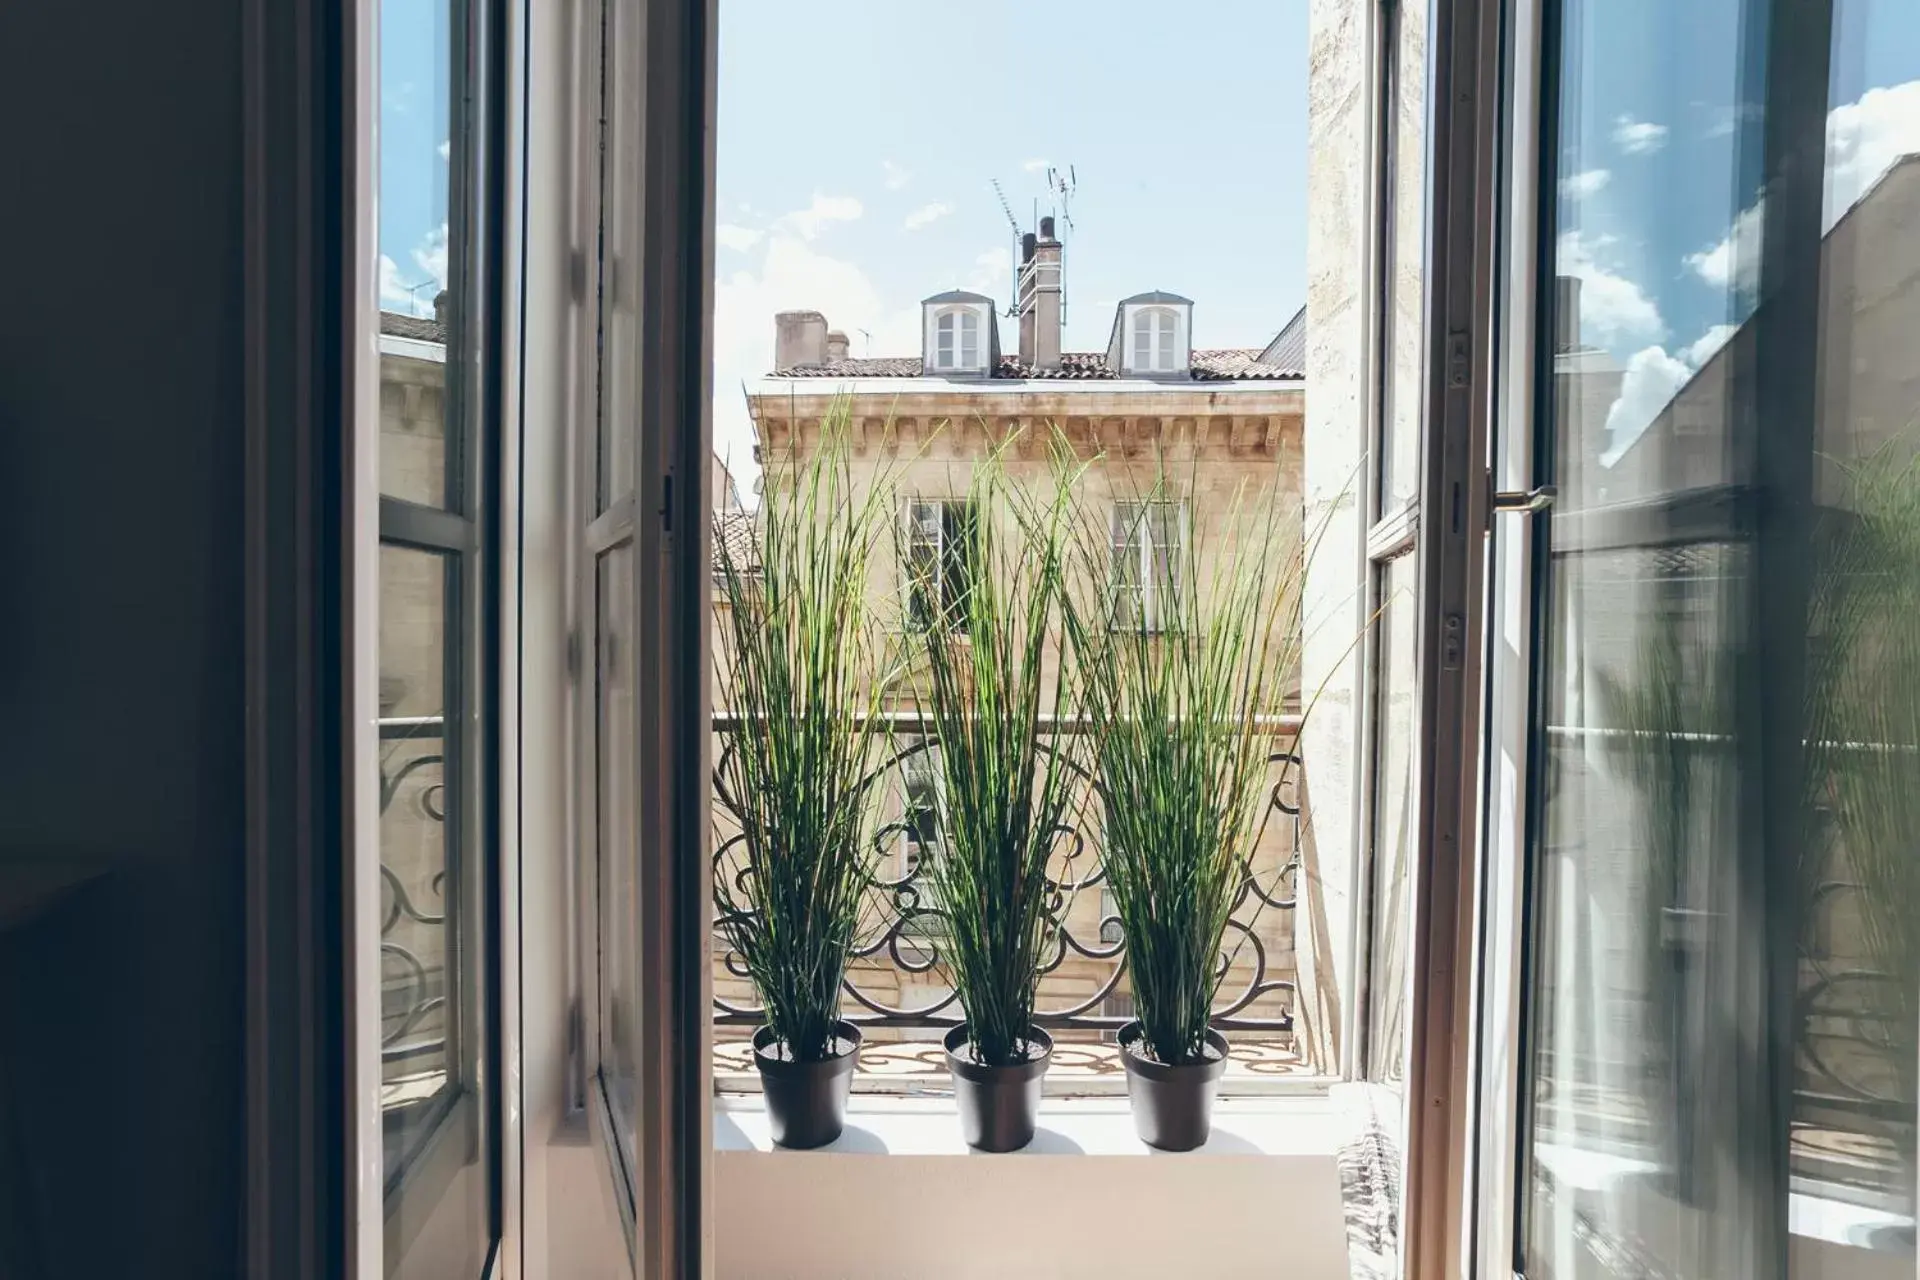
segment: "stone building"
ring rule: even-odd
[[[1195,301],[1157,289],[1116,300],[1106,349],[1083,353],[1062,350],[1062,245],[1049,217],[1023,243],[1012,338],[1003,349],[998,302],[978,293],[948,290],[923,300],[920,351],[864,358],[850,356],[847,337],[816,310],[775,315],[775,368],[745,390],[768,490],[817,447],[830,413],[845,412],[855,485],[890,484],[899,502],[900,549],[882,554],[870,588],[910,613],[925,603],[906,600],[904,557],[924,556],[944,569],[974,466],[987,452],[1011,440],[1006,467],[1013,482],[1041,489],[1053,483],[1048,439],[1058,429],[1088,467],[1080,484],[1084,502],[1113,510],[1115,582],[1124,582],[1151,624],[1156,542],[1194,538],[1203,568],[1219,550],[1235,494],[1278,506],[1287,556],[1299,554],[1306,323],[1304,309],[1261,344],[1220,350],[1193,347]],[[1110,952],[1119,935],[1097,882],[1071,897],[1066,956],[1043,983],[1039,1007],[1114,1017],[1132,1014],[1124,981]],[[1250,899],[1236,919],[1247,923],[1255,941],[1241,940],[1223,992],[1244,990],[1257,978],[1264,991],[1241,1016],[1276,1019],[1291,1009],[1293,980],[1293,911]],[[937,850],[939,804],[934,769],[909,738],[886,800],[886,873],[911,883],[919,859]],[[951,996],[937,968],[915,973],[931,956],[909,929],[897,940],[908,964],[889,954],[891,943],[857,966],[854,982],[869,999],[891,1009],[930,1010]],[[1296,830],[1291,816],[1275,812],[1252,862],[1257,885],[1272,899],[1291,899]],[[752,993],[716,943],[715,987],[721,1000],[748,1006]],[[1173,501],[1147,519],[1128,518],[1162,473]],[[1098,831],[1082,829],[1087,849],[1061,879],[1084,877],[1099,845]],[[740,538],[747,516],[722,513],[715,535]]]

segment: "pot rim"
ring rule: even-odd
[[[1212,1081],[1224,1074],[1228,1061],[1229,1042],[1217,1028],[1209,1027],[1204,1040],[1217,1048],[1220,1056],[1212,1061],[1182,1064],[1166,1064],[1144,1058],[1132,1051],[1130,1045],[1144,1037],[1144,1025],[1136,1018],[1121,1027],[1116,1037],[1123,1065],[1129,1073],[1153,1082],[1194,1081]]]
[[[970,1039],[968,1023],[963,1022],[947,1031],[943,1041],[948,1066],[955,1075],[972,1083],[1001,1083],[1014,1080],[1023,1081],[1034,1079],[1044,1074],[1050,1064],[1054,1044],[1049,1034],[1035,1024],[1027,1028],[1026,1039],[1029,1044],[1038,1044],[1043,1048],[1039,1054],[1021,1063],[999,1066],[981,1063],[956,1053],[956,1049],[966,1046]]]
[[[855,1067],[864,1040],[860,1028],[842,1018],[833,1024],[836,1038],[852,1041],[852,1046],[847,1052],[824,1059],[805,1061],[788,1061],[768,1057],[763,1051],[775,1043],[772,1026],[764,1024],[756,1030],[752,1040],[754,1062],[760,1073],[780,1077],[798,1077],[816,1074],[836,1075],[851,1072]]]

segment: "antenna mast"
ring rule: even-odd
[[[1021,264],[1020,257],[1021,229],[1018,222],[1012,212],[1000,181],[996,178],[989,180],[1000,206],[1008,222],[1012,238],[1012,258],[1011,279],[1014,285],[1013,292],[1016,300],[1010,304],[1004,315],[1009,318],[1015,317],[1018,311],[1017,298],[1018,284]]]

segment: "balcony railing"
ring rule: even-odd
[[[445,1049],[445,895],[447,867],[443,716],[385,717],[377,723],[381,742],[380,787],[381,857],[382,1057],[390,1075],[404,1062],[432,1068]]]
[[[872,923],[857,939],[843,991],[843,1017],[862,1028],[914,1032],[948,1028],[963,1020],[954,992],[942,983],[941,914],[924,875],[936,836],[915,820],[905,793],[914,765],[939,745],[915,715],[889,715],[890,752],[871,773],[865,802],[875,806]],[[1220,1029],[1283,1036],[1291,1031],[1294,994],[1293,923],[1301,845],[1300,758],[1293,752],[1299,717],[1272,717],[1271,782],[1258,840],[1241,858],[1241,879],[1220,960],[1223,981],[1213,1020]],[[1041,982],[1036,1022],[1069,1039],[1109,1037],[1133,1016],[1126,981],[1127,944],[1119,919],[1102,899],[1105,880],[1097,805],[1079,805],[1080,820],[1059,830],[1053,844],[1048,915],[1056,939]],[[716,714],[713,875],[739,884],[744,872],[736,802],[727,793],[720,765],[742,720]],[[742,959],[729,946],[722,919],[715,914],[715,1023],[726,1028],[759,1025],[764,1015],[753,1001]],[[1061,718],[1048,723],[1047,746],[1089,732],[1084,721]]]

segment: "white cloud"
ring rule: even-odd
[[[1607,186],[1611,177],[1610,171],[1605,169],[1590,169],[1560,179],[1559,188],[1562,195],[1575,200],[1583,200],[1596,194]]]
[[[790,230],[801,238],[809,240],[816,238],[829,222],[858,220],[864,212],[861,202],[854,197],[831,197],[815,193],[809,208],[784,215],[776,224],[781,228]]]
[[[380,305],[385,310],[424,317],[433,315],[434,297],[446,287],[448,244],[448,225],[443,223],[426,235],[410,254],[414,270],[404,273],[391,255],[381,254],[379,260],[378,284]]]
[[[918,208],[909,213],[904,220],[903,226],[908,231],[917,231],[952,212],[952,207],[942,201],[933,201]]]
[[[442,161],[448,161],[450,158],[450,140],[444,140],[436,149],[439,156]]]
[[[720,247],[738,252],[743,252],[750,249],[762,239],[765,233],[761,230],[738,225],[722,223],[716,226],[715,233],[716,241]]]
[[[966,286],[970,291],[991,294],[1010,279],[1011,273],[1010,250],[994,248],[983,250],[976,255]]]
[[[1737,325],[1721,323],[1709,327],[1701,336],[1683,350],[1682,357],[1694,368],[1702,367],[1737,331]]]
[[[1579,315],[1580,330],[1587,340],[1610,346],[1623,341],[1660,340],[1667,331],[1656,304],[1637,283],[1602,263],[1596,258],[1596,251],[1609,242],[1572,230],[1559,237],[1557,271],[1581,280]]]
[[[1823,230],[1831,227],[1901,156],[1920,151],[1920,79],[1889,87],[1869,90],[1857,101],[1833,109],[1827,123],[1827,167]]]
[[[884,186],[889,190],[898,190],[903,188],[912,180],[912,172],[888,160],[882,159],[882,164]]]
[[[1049,167],[1049,161],[1043,158],[1033,158],[1025,161],[1022,166],[1024,171],[1030,173],[1042,173]]]
[[[1655,123],[1637,120],[1624,114],[1617,117],[1612,132],[1612,139],[1621,150],[1630,155],[1650,154],[1661,149],[1665,144],[1669,130],[1667,126]]]
[[[1822,230],[1824,235],[1902,156],[1920,151],[1920,80],[1867,91],[1858,101],[1835,108],[1828,116]],[[1684,264],[1710,286],[1724,289],[1731,286],[1748,299],[1757,293],[1761,264],[1764,197],[1737,214],[1727,236],[1713,246],[1687,256]]]
[[[1722,290],[1732,286],[1745,295],[1754,294],[1759,280],[1764,204],[1763,198],[1736,216],[1729,234],[1717,244],[1707,249],[1687,255],[1685,265],[1709,285]]]
[[[1610,444],[1605,460],[1611,461],[1647,428],[1693,374],[1693,366],[1656,345],[1637,350],[1627,361],[1618,395],[1608,411],[1606,423]]]

